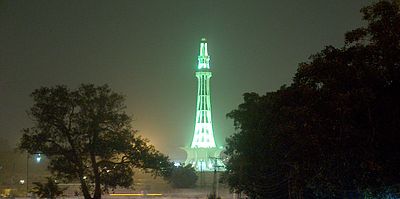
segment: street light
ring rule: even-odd
[[[2,173],[3,166],[1,164],[0,167],[0,174]],[[2,179],[1,181],[2,177],[0,176],[0,184],[2,183]]]
[[[40,163],[41,159],[41,155],[39,152],[36,156],[36,162],[39,163]]]
[[[213,165],[214,169],[213,184],[213,196],[214,194],[215,198],[218,198],[219,194],[218,189],[218,176],[217,172],[219,168],[223,167],[225,166],[219,165],[218,166],[218,161],[221,161],[221,158],[215,157],[210,157],[210,159],[214,160],[214,164]]]
[[[27,197],[29,193],[29,160],[30,154],[27,152],[26,170],[26,185]],[[36,152],[38,153],[34,153],[32,154],[36,156],[35,159],[37,163],[40,163],[41,159],[42,159],[41,154],[40,152]]]
[[[204,179],[203,168],[204,162],[202,158],[200,161],[200,179],[201,177],[200,182],[200,187],[203,188],[204,184]]]

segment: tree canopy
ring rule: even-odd
[[[243,191],[252,198],[277,198],[274,194],[284,198],[342,198],[350,194],[370,193],[374,195],[398,187],[400,175],[400,97],[400,5],[397,1],[384,0],[366,7],[361,10],[368,25],[346,33],[345,46],[339,48],[328,46],[320,52],[311,56],[309,61],[300,64],[292,84],[261,96],[254,93],[244,94],[244,102],[227,116],[233,119],[238,132],[228,139],[227,153],[230,157],[227,166],[226,180],[234,190]]]
[[[190,188],[194,187],[197,181],[198,177],[194,168],[191,164],[187,164],[189,165],[181,165],[177,166],[172,169],[170,177],[168,179],[171,183],[174,188]]]
[[[33,126],[25,129],[18,148],[31,154],[40,153],[46,156],[49,160],[49,169],[55,177],[68,181],[79,180],[83,194],[86,199],[93,198],[101,198],[101,192],[118,186],[127,187],[133,185],[133,168],[139,168],[157,175],[169,176],[171,164],[166,156],[157,151],[148,141],[137,135],[136,131],[131,127],[132,118],[125,112],[124,97],[112,91],[107,85],[97,86],[90,84],[84,84],[73,91],[65,86],[43,87],[35,90],[31,95],[34,102],[28,113],[33,122]]]

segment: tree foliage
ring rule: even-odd
[[[49,169],[57,178],[68,180],[79,180],[83,194],[85,198],[101,198],[101,192],[117,186],[128,187],[133,183],[133,168],[139,168],[157,175],[169,175],[171,164],[166,156],[157,151],[147,140],[136,135],[136,131],[132,130],[131,124],[132,118],[125,113],[124,97],[114,92],[106,85],[97,87],[91,84],[82,86],[75,90],[70,90],[66,86],[44,87],[35,90],[31,95],[34,102],[28,113],[33,122],[33,127],[26,128],[20,142],[19,148],[32,154],[39,152],[45,155],[50,160]]]
[[[58,184],[55,179],[51,177],[47,177],[47,181],[46,183],[34,182],[35,187],[32,188],[32,193],[34,193],[41,198],[46,198],[53,199],[57,197],[62,195],[63,193],[67,188],[60,188],[58,185]]]
[[[226,165],[226,172],[223,177],[236,192],[244,192],[249,196],[253,198],[284,198],[287,196],[285,193],[287,185],[287,179],[278,168],[282,166],[277,164],[281,158],[280,153],[274,149],[276,144],[272,138],[276,133],[275,122],[277,119],[273,113],[276,112],[275,107],[275,96],[273,93],[261,96],[255,93],[246,93],[244,96],[244,103],[240,104],[237,110],[235,110],[228,114],[228,117],[233,118],[236,129],[241,130],[227,140],[227,147],[225,153],[230,157]]]
[[[174,188],[189,188],[194,187],[198,178],[198,177],[194,169],[191,164],[183,166],[181,165],[173,168],[170,176],[168,179]]]
[[[282,195],[279,181],[273,181],[274,176],[287,180],[287,198],[343,198],[348,192],[377,194],[399,183],[400,175],[400,108],[400,48],[400,10],[399,3],[395,1],[380,1],[361,10],[368,25],[346,33],[345,47],[339,48],[329,46],[320,52],[310,57],[310,61],[300,65],[291,85],[262,96],[252,93],[245,94],[243,103],[235,110],[228,114],[239,131],[227,140],[228,144],[227,154],[231,157],[228,162],[226,179],[233,189],[244,192],[253,198],[276,198],[265,193]]]

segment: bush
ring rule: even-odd
[[[196,182],[198,178],[194,169],[190,163],[189,165],[183,166],[174,167],[172,171],[171,175],[169,178],[169,182],[173,184],[171,185],[175,188],[187,188],[194,187]]]
[[[48,198],[52,199],[57,197],[58,196],[62,195],[63,191],[67,188],[60,188],[54,179],[50,177],[47,177],[47,181],[46,183],[34,182],[35,186],[32,190],[31,192],[37,195],[41,198]]]

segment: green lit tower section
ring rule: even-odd
[[[220,153],[223,150],[216,146],[213,129],[211,105],[210,80],[212,76],[212,72],[210,70],[210,58],[207,47],[207,42],[205,38],[201,38],[200,51],[198,58],[198,66],[195,74],[197,79],[197,100],[196,105],[195,126],[193,138],[191,145],[184,148],[187,153],[187,159],[185,164],[192,164],[197,171],[213,171],[215,164],[215,158],[218,158]],[[217,164],[219,164],[219,160]]]
[[[212,75],[209,64],[210,60],[208,53],[206,39],[202,38],[200,46],[200,54],[198,57],[198,65],[196,75],[198,82],[197,97],[196,114],[195,127],[193,139],[191,146],[191,148],[212,148],[216,147],[215,143],[212,123],[211,110],[210,82]]]

